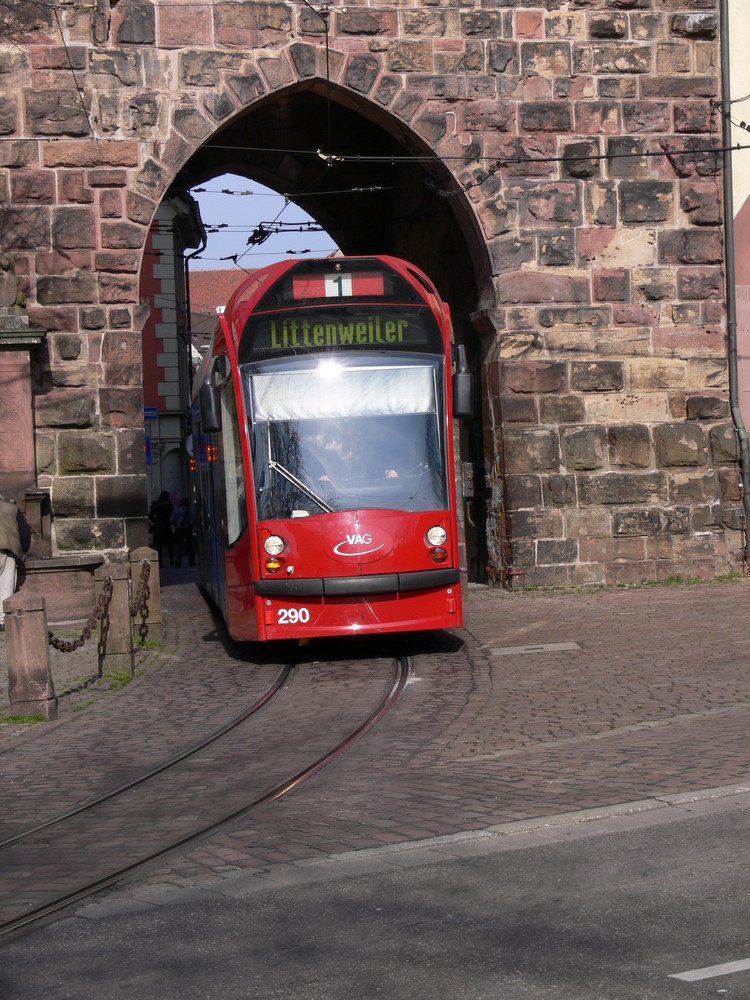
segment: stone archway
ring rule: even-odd
[[[223,136],[239,147],[248,146],[237,122],[274,137],[278,158],[255,162],[260,175],[281,175],[348,250],[383,240],[400,253],[422,247],[475,343],[483,377],[484,451],[477,478],[489,495],[488,536],[494,578],[539,583],[615,583],[687,573],[711,576],[736,564],[744,542],[735,430],[730,416],[722,281],[723,239],[715,105],[719,89],[718,0],[680,0],[567,5],[485,0],[481,9],[425,4],[349,8],[334,0],[326,19],[302,2],[218,0],[195,7],[151,0],[103,0],[54,8],[8,0],[0,13],[0,231],[28,299],[31,322],[48,333],[33,362],[37,485],[52,492],[56,552],[121,552],[144,541],[142,394],[138,278],[146,233],[158,204]],[[401,235],[382,210],[369,212],[354,239],[352,199],[329,202],[309,186],[311,170],[327,164],[325,104],[329,81],[341,119],[337,142],[378,138],[378,147],[432,155],[431,166],[399,165]],[[294,105],[304,105],[317,135],[309,163],[300,157],[299,126]],[[465,250],[469,263],[437,251],[428,204],[440,215],[442,242]]]

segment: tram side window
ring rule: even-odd
[[[222,394],[222,424],[223,470],[226,512],[226,542],[231,545],[237,540],[247,524],[247,510],[237,409],[231,380],[224,388]]]

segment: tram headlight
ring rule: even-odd
[[[432,546],[441,546],[447,540],[447,531],[441,526],[437,525],[429,528],[426,534],[427,543]]]
[[[264,541],[263,546],[266,553],[271,556],[277,556],[281,554],[285,547],[285,542],[283,538],[277,535],[269,535]]]

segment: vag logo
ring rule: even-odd
[[[371,534],[367,533],[363,534],[346,534],[346,542],[350,545],[360,544],[371,545],[373,540]]]
[[[345,560],[354,559],[361,561],[369,561],[380,558],[391,551],[393,544],[392,539],[384,533],[375,533],[368,531],[362,532],[346,532],[343,540],[334,545],[333,550],[334,555]]]

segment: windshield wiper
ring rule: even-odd
[[[319,496],[305,483],[274,459],[270,458],[268,465],[271,470],[277,472],[289,482],[320,506],[325,512],[334,512],[335,508],[331,506]]]

